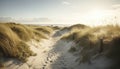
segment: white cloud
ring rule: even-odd
[[[71,3],[67,1],[63,1],[62,4],[65,5],[71,5]]]
[[[28,22],[51,22],[52,20],[48,18],[25,18],[23,19],[19,19],[16,21]]]
[[[40,22],[52,22],[52,20],[48,18],[41,18],[43,17],[39,18],[15,18],[17,19],[10,17],[0,17],[0,22],[14,22],[27,23]]]
[[[0,17],[0,22],[10,22],[15,21],[12,17]]]

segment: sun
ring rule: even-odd
[[[101,10],[95,10],[91,12],[91,18],[94,19],[100,19],[104,17],[105,17],[105,13]]]
[[[87,18],[89,20],[100,20],[106,17],[106,14],[104,10],[101,10],[95,9],[90,11],[89,11],[87,15],[84,17]]]
[[[83,22],[89,25],[93,24],[92,25],[94,24],[95,25],[102,25],[104,21],[105,22],[111,15],[111,12],[107,12],[109,11],[106,9],[102,9],[96,8],[98,9],[91,9],[87,12],[86,13],[84,17],[83,15]]]

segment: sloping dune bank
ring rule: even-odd
[[[2,47],[0,47],[1,52],[0,61],[1,68],[6,69],[118,69],[120,68],[119,65],[120,62],[119,57],[120,56],[118,53],[120,50],[119,44],[120,38],[120,32],[119,34],[120,27],[118,26],[113,26],[113,25],[97,27],[93,28],[83,25],[79,24],[68,27],[61,27],[45,26],[41,26],[21,25],[28,28],[29,28],[30,32],[32,29],[32,34],[30,38],[26,40],[22,39],[27,37],[27,36],[22,38],[20,34],[21,33],[25,35],[25,33],[22,33],[21,29],[18,29],[19,24],[17,24],[17,25],[12,23],[12,25],[11,27],[11,23],[6,24],[9,29],[15,34],[14,30],[11,29],[13,26],[17,28],[17,32],[16,36],[20,41],[24,42],[24,43],[26,47],[24,47],[21,49],[15,46],[18,44],[14,45],[19,51],[16,52],[22,52],[22,55],[14,56],[13,55],[11,56],[7,55],[6,57],[6,52],[8,52],[9,51],[4,52],[3,49],[5,50],[9,50],[8,49],[4,49],[4,45],[1,44]],[[31,54],[33,55],[26,56],[28,55],[24,55],[24,53],[29,54],[33,53]],[[27,46],[27,51],[24,52],[24,49],[25,51]],[[113,30],[115,32],[109,32]],[[12,44],[11,46],[7,46],[12,48]],[[19,56],[25,58],[19,58]],[[4,32],[0,32],[0,34],[2,33]],[[0,42],[2,42],[2,40],[0,39],[1,40]],[[0,37],[2,37],[1,34]],[[6,37],[6,39],[5,42],[7,39]],[[22,46],[24,45],[19,45]],[[30,51],[31,53],[28,52]],[[23,53],[22,51],[23,49]]]

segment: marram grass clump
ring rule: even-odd
[[[17,46],[18,51],[17,56],[18,59],[24,62],[26,62],[28,57],[37,55],[31,51],[29,46],[25,43],[21,41]]]
[[[11,56],[9,57],[16,56],[17,50],[17,46],[16,46],[20,41],[19,37],[8,27],[4,25],[0,25],[0,49],[3,53],[5,56]]]
[[[72,32],[64,35],[62,35],[64,36],[60,39],[70,41],[74,41],[76,44],[75,45],[71,47],[70,51],[73,52],[79,52],[80,56],[79,54],[80,58],[79,59],[80,63],[84,63],[89,62],[92,60],[90,59],[96,58],[101,55],[107,57],[109,59],[113,60],[114,65],[111,65],[111,68],[108,69],[120,69],[118,68],[119,66],[120,61],[119,57],[120,59],[120,53],[119,55],[120,49],[120,26],[118,25],[107,25],[108,26],[91,27],[93,28],[83,29],[78,29],[80,30],[73,29]]]
[[[15,32],[19,37],[19,38],[25,41],[27,41],[31,39],[32,37],[33,39],[33,34],[29,27],[26,26],[26,28],[23,24],[23,26],[15,25],[10,28],[14,31],[12,32]]]
[[[26,62],[28,57],[36,55],[36,54],[31,51],[30,48],[26,43],[26,41],[29,41],[31,39],[35,39],[37,38],[39,40],[43,38],[47,38],[46,37],[44,34],[44,33],[38,31],[26,25],[19,24],[13,23],[0,23],[0,58],[3,57],[17,58],[18,59],[21,61]]]
[[[42,27],[36,27],[35,30],[40,31],[48,35],[52,33],[50,32],[53,32],[53,29],[49,27],[45,26],[40,26]]]

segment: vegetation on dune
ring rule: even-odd
[[[120,54],[117,52],[120,52],[120,27],[118,25],[112,26],[114,25],[106,25],[108,26],[103,26],[91,28],[90,27],[85,29],[80,29],[78,30],[74,29],[69,33],[65,34],[61,39],[70,41],[74,41],[76,44],[76,45],[71,47],[70,51],[73,52],[77,52],[78,50],[81,55],[80,56],[80,63],[85,62],[90,62],[90,61],[93,57],[94,56],[98,57],[95,55],[103,55],[115,61],[115,65],[114,63],[113,68],[118,66],[118,65],[120,62]],[[103,49],[100,48],[102,47]]]
[[[72,30],[73,29],[83,29],[88,27],[90,27],[82,24],[76,24],[71,26],[68,28]]]
[[[50,34],[54,32],[52,31],[58,30],[55,34],[54,36],[61,36],[61,40],[74,41],[75,43],[75,45],[71,47],[69,51],[73,53],[76,52],[79,54],[79,62],[82,63],[87,63],[85,62],[91,63],[91,59],[95,59],[97,57],[101,56],[101,55],[113,60],[114,62],[114,64],[108,69],[115,69],[119,68],[120,60],[120,53],[119,55],[120,49],[120,26],[116,25],[111,25],[95,27],[89,27],[81,24],[77,24],[69,27],[59,28],[61,27],[42,26],[23,25],[22,24],[10,23],[0,23],[0,58],[3,57],[9,57],[16,58],[24,62],[28,60],[26,59],[31,56],[36,55],[36,54],[31,51],[30,48],[25,42],[31,40],[29,39],[34,39],[38,41],[41,39],[47,39],[47,36],[52,35]],[[1,63],[0,61],[0,65],[2,65]]]
[[[17,52],[16,48],[18,48],[16,46],[20,41],[19,37],[8,27],[4,25],[0,25],[0,49],[3,53],[5,56],[16,56],[16,52]],[[14,49],[15,49],[15,50],[14,51]]]
[[[49,33],[50,35],[52,31],[53,33],[53,29],[49,27],[45,26],[40,26],[42,27],[36,27],[35,30],[40,31],[44,33],[49,35]]]
[[[19,38],[10,28],[4,25],[0,25],[0,52],[1,50],[0,54],[2,54],[0,57],[4,57],[2,56],[7,57],[18,58],[19,60],[26,61],[27,57],[34,55],[33,54],[33,53],[29,48],[29,46],[26,46],[28,45],[21,40]]]
[[[70,30],[69,31],[68,27],[63,27],[65,28],[62,28],[56,32],[56,33],[52,36],[57,37],[69,32]]]
[[[37,55],[31,51],[30,48],[25,42],[30,40],[31,39],[39,40],[45,38],[47,38],[45,34],[44,32],[43,34],[43,30],[46,31],[46,29],[40,30],[39,31],[34,29],[35,28],[33,28],[29,26],[20,24],[12,23],[0,23],[0,58],[3,57],[7,57],[16,58],[24,62],[28,60],[26,59],[30,56]]]
[[[28,41],[28,37],[30,39],[29,34],[28,36],[29,33],[22,29],[25,29],[23,28],[19,28],[19,26],[17,27],[16,25],[18,24],[11,24],[11,26],[7,24],[2,24],[1,22],[0,27],[0,49],[1,53],[0,51],[1,56],[0,57],[4,57],[2,56],[7,57],[9,57],[16,58],[23,61],[26,61],[28,57],[34,55],[34,54],[30,49],[28,45],[27,47],[27,44],[23,41],[27,39]],[[18,28],[13,30],[14,26],[16,28]]]
[[[36,31],[40,33],[42,33],[47,36],[49,36],[55,31],[61,29],[61,27],[57,26],[41,26],[31,25],[27,25],[31,28],[34,29],[34,33]]]
[[[40,41],[42,39],[47,39],[47,35],[44,33],[40,31],[34,30],[33,31],[34,35],[34,39],[38,41]]]
[[[18,52],[16,57],[20,60],[24,62],[26,62],[28,57],[37,55],[31,51],[29,46],[25,43],[21,41],[17,46]]]
[[[12,25],[14,26],[10,27],[19,37],[21,39],[27,41],[31,39],[32,37],[33,39],[33,33],[31,29],[26,26],[22,25],[24,26],[18,25]]]
[[[50,27],[54,30],[58,30],[62,28],[63,27],[55,26]]]
[[[68,27],[65,27],[61,28],[60,32],[61,31],[68,30],[72,31],[70,30],[81,29],[89,28],[90,27],[82,24],[76,24]]]
[[[73,25],[69,27],[64,27],[59,30],[59,32],[58,30],[54,36],[57,36],[55,35],[60,36],[61,36],[65,34],[65,35],[69,33],[72,34],[76,29],[76,31],[80,31],[82,29],[91,28],[85,25],[80,24],[76,24],[74,25]]]

